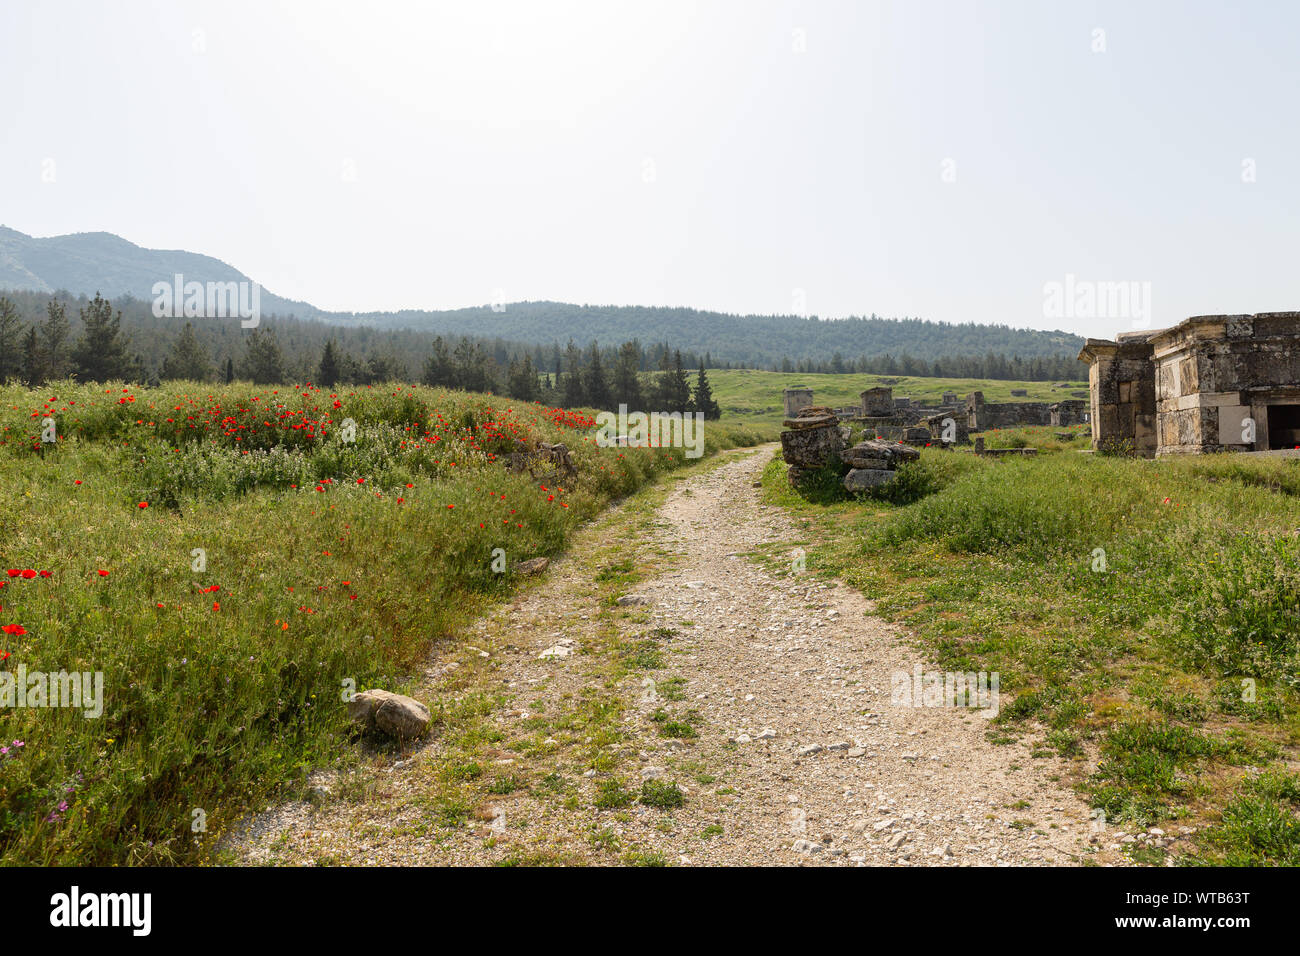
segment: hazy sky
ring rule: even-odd
[[[550,2],[107,2],[4,0],[0,8],[0,222],[35,236],[104,229],[147,247],[188,249],[225,259],[276,293],[331,309],[447,308],[517,299],[691,306],[737,312],[905,315],[1112,334],[1129,321],[1045,316],[1044,283],[1077,280],[1149,282],[1155,327],[1198,313],[1300,309],[1300,60],[1300,3],[1082,2]]]

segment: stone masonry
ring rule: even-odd
[[[1079,358],[1090,363],[1090,392],[1094,442],[1099,448],[1108,443],[1129,441],[1137,453],[1150,456],[1235,450],[1248,451],[1300,448],[1300,312],[1194,316],[1168,329],[1118,336],[1115,341],[1088,339]]]

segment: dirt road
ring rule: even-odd
[[[782,510],[763,504],[755,482],[772,454],[770,446],[726,454],[652,494],[638,496],[602,517],[543,576],[478,624],[462,645],[434,663],[418,698],[460,702],[423,747],[404,759],[384,754],[356,772],[322,779],[315,800],[287,805],[260,817],[232,847],[248,862],[385,864],[628,863],[787,865],[1069,865],[1086,857],[1091,829],[1087,806],[1067,787],[1057,759],[1030,758],[1030,743],[991,744],[986,715],[973,708],[901,706],[891,702],[891,681],[923,664],[896,629],[877,618],[862,595],[795,570],[795,528]],[[776,566],[746,556],[761,546],[782,554],[788,541],[791,553]]]

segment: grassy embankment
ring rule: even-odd
[[[1030,401],[1051,402],[1086,397],[1087,382],[1070,382],[1066,388],[1052,388],[1055,383],[854,374],[816,374],[784,373],[754,370],[709,370],[708,375],[715,399],[722,409],[724,421],[740,421],[779,424],[783,416],[782,390],[789,387],[809,387],[813,389],[815,404],[836,407],[858,404],[861,391],[881,385],[892,386],[894,397],[909,398],[937,405],[945,391],[953,391],[962,399],[972,391],[982,391],[988,402]],[[1012,397],[1012,389],[1028,391],[1027,397]]]
[[[0,706],[0,861],[11,864],[170,863],[202,858],[208,842],[193,830],[196,809],[204,813],[207,834],[347,748],[345,682],[401,690],[438,642],[455,641],[459,625],[513,588],[512,575],[492,572],[492,550],[502,548],[509,563],[561,551],[573,530],[610,502],[687,463],[681,450],[597,448],[589,416],[491,397],[398,385],[352,390],[178,384],[152,390],[64,383],[35,391],[0,387],[0,637],[0,670],[103,672],[103,714],[36,706]],[[574,481],[508,473],[500,459],[517,438],[567,442],[580,473]],[[726,424],[707,427],[708,451],[758,440],[754,430]],[[39,441],[45,417],[55,421],[57,444]],[[350,417],[356,424],[355,442],[344,442],[341,425]],[[446,706],[428,701],[438,722]]]
[[[807,521],[809,571],[843,577],[879,602],[879,612],[908,625],[938,669],[999,671],[1003,690],[1017,695],[989,732],[994,742],[1030,741],[1037,756],[1056,754],[1079,760],[1077,782],[1114,831],[1157,825],[1180,837],[1172,852],[1181,863],[1300,864],[1300,779],[1294,773],[1300,741],[1300,462],[1227,456],[1151,461],[1076,454],[1052,437],[1057,429],[1019,429],[1005,434],[1046,450],[1035,458],[993,461],[958,452],[925,451],[890,492],[895,501],[812,503],[790,491],[779,460],[765,470],[765,495]],[[1162,863],[1166,851],[1138,845],[1131,853],[1139,863]],[[1089,751],[1100,759],[1095,773],[1084,770]]]

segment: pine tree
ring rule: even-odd
[[[656,401],[660,410],[669,413],[691,411],[691,392],[689,380],[683,368],[680,350],[673,352],[672,364],[668,365],[666,352],[663,363],[666,367],[658,374]]]
[[[508,393],[511,397],[526,401],[533,401],[536,397],[538,389],[537,376],[530,356],[525,354],[522,362],[512,360],[509,365],[507,388]]]
[[[639,373],[641,354],[639,343],[632,341],[623,344],[619,351],[613,372],[612,399],[615,404],[624,404],[632,411],[643,410],[643,397]]]
[[[36,325],[32,325],[27,328],[22,340],[22,370],[21,377],[26,384],[33,387],[41,385],[46,381],[43,351],[40,347]]]
[[[130,380],[136,377],[135,363],[128,352],[128,342],[121,332],[121,312],[114,313],[110,302],[97,293],[95,297],[79,314],[85,327],[72,352],[73,365],[79,380],[91,382],[103,382],[115,380]]]
[[[582,373],[582,358],[581,353],[571,339],[565,351],[566,364],[563,387],[563,399],[565,407],[572,408],[580,407],[587,404]]]
[[[48,381],[60,380],[68,376],[71,366],[67,341],[70,334],[70,328],[64,305],[57,300],[51,299],[47,306],[47,316],[40,324],[39,367],[39,377],[35,380],[28,380],[33,384],[43,384]]]
[[[720,419],[721,415],[720,407],[713,397],[710,385],[708,381],[703,360],[700,365],[692,402],[692,411],[704,413],[705,420],[715,420]]]
[[[282,384],[285,378],[283,354],[273,332],[261,329],[254,329],[249,337],[242,373],[255,384]]]
[[[326,342],[318,368],[316,385],[333,388],[338,382],[340,377],[340,363],[334,340],[331,338]]]
[[[19,376],[22,370],[22,334],[23,325],[19,319],[17,310],[13,303],[6,298],[0,298],[0,386],[10,378]]]
[[[585,399],[587,404],[598,409],[608,409],[610,405],[610,391],[601,360],[598,344],[594,340],[589,348],[587,366],[585,373]]]
[[[206,350],[198,338],[191,323],[187,321],[171,352],[164,362],[161,371],[161,378],[167,380],[185,380],[204,382],[210,377],[212,369]]]
[[[450,352],[441,336],[437,336],[434,340],[431,353],[425,363],[422,378],[423,383],[429,386],[446,388],[454,387],[454,380]]]

